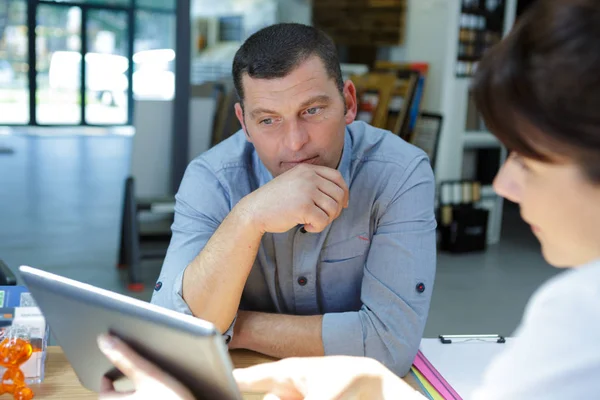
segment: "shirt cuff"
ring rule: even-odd
[[[182,291],[184,269],[176,278],[174,283],[173,306],[174,311],[190,315],[193,315],[189,307],[183,298]],[[227,331],[222,334],[226,344],[228,345],[233,337],[233,332],[236,320],[237,320],[237,314]]]
[[[230,326],[224,334],[223,332],[223,337],[225,341],[225,344],[228,345],[233,337],[234,331],[234,327],[237,320],[237,313],[236,315]]]
[[[193,315],[189,307],[183,298],[182,292],[183,278],[184,273],[185,269],[179,273],[175,279],[173,287],[173,310],[179,312],[190,315]]]
[[[322,337],[325,355],[342,355],[363,357],[365,355],[364,348],[364,340],[361,320],[357,312],[347,312],[345,313],[333,313],[324,315],[322,325]]]

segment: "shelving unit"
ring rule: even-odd
[[[370,46],[374,45],[387,46],[401,44],[404,38],[406,9],[408,0],[314,0],[313,5],[313,12],[312,19],[313,25],[327,33],[338,45],[357,46]]]
[[[467,178],[463,166],[465,159],[465,153],[480,149],[499,149],[498,165],[502,164],[506,157],[506,151],[496,138],[488,131],[467,129],[467,120],[469,101],[469,89],[473,78],[459,75],[457,70],[461,30],[462,0],[411,0],[408,10],[405,49],[407,61],[412,62],[420,61],[429,63],[432,67],[429,73],[423,108],[444,115],[444,123],[438,150],[435,175],[438,182]],[[503,202],[502,198],[494,194],[490,184],[483,187],[481,206],[491,211],[488,227],[488,244],[494,244],[500,240]],[[517,0],[504,0],[505,13],[504,22],[504,36],[508,33],[514,24],[517,10]]]
[[[468,149],[486,148],[490,147],[493,148],[497,147],[501,147],[501,143],[499,142],[497,138],[488,131],[465,131],[463,138],[463,148]]]

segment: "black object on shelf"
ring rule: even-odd
[[[487,230],[489,211],[484,209],[480,209],[470,206],[451,206],[452,218],[450,224],[440,226],[441,237],[440,250],[455,253],[461,253],[483,251],[487,248]]]
[[[455,75],[458,77],[471,77],[475,72],[479,61],[487,50],[499,42],[503,35],[506,3],[505,0],[462,0],[461,8],[458,52],[456,59],[457,61]]]
[[[439,216],[438,214],[440,237],[440,250],[455,253],[461,253],[483,251],[487,248],[487,234],[489,211],[485,209],[477,208],[477,204],[481,199],[481,183],[471,181],[446,181],[441,183]]]
[[[1,260],[0,261],[0,286],[15,286],[17,283],[16,277],[10,268]]]

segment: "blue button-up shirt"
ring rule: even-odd
[[[253,267],[249,275],[241,298],[240,309],[273,313],[304,315],[323,315],[322,338],[326,355],[348,355],[373,357],[400,375],[407,373],[416,354],[427,318],[435,272],[436,256],[434,205],[434,177],[426,155],[420,150],[390,133],[356,121],[347,127],[341,161],[338,168],[350,190],[349,207],[320,234],[305,233],[298,226],[285,233],[264,235]],[[259,158],[252,144],[247,141],[242,131],[199,156],[189,164],[176,197],[175,218],[172,228],[174,234],[151,302],[189,314],[190,310],[182,298],[183,269],[198,255],[224,218],[241,199],[273,178]]]

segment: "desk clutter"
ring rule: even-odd
[[[0,394],[10,394],[16,399],[28,400],[34,398],[34,392],[28,385],[40,383],[44,380],[46,352],[49,336],[49,329],[44,317],[25,286],[0,286],[0,373],[2,377],[0,384]]]
[[[420,386],[421,391],[431,400],[457,400],[468,399],[482,380],[483,372],[497,354],[503,350],[502,344],[506,343],[506,338],[500,335],[440,335],[438,339],[422,339],[419,350],[409,373]]]
[[[457,60],[456,71],[456,77],[468,77],[474,74],[479,61],[487,50],[496,44],[501,40],[503,32],[505,15],[505,0],[462,0],[460,19],[460,27]]]
[[[422,391],[432,400],[463,400],[460,396],[429,361],[421,351],[419,350],[411,368],[411,372],[417,381],[421,386]]]
[[[428,63],[398,63],[380,60],[375,62],[374,66],[371,71],[365,66],[365,72],[348,74],[348,78],[355,84],[357,92],[358,112],[356,120],[365,122],[375,127],[388,130],[408,142],[420,148],[426,152],[434,168],[436,155],[442,129],[443,119],[442,115],[426,112],[421,109],[429,67]]]
[[[487,231],[489,211],[478,207],[481,197],[481,183],[474,181],[445,181],[440,184],[439,228],[441,236],[440,249],[447,252],[461,253],[485,250],[487,245]]]

